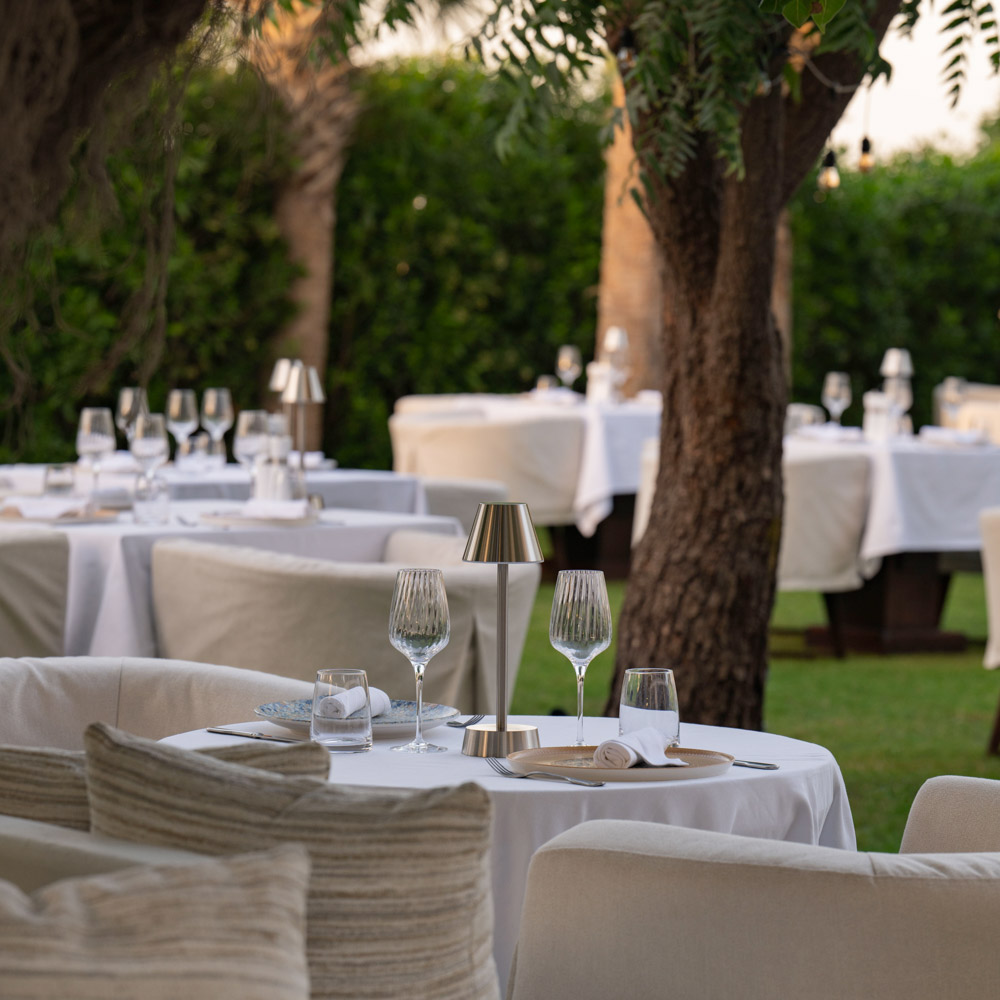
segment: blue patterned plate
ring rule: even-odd
[[[309,732],[311,718],[312,698],[268,703],[255,708],[255,716],[291,730]],[[373,718],[373,736],[398,737],[415,728],[416,702],[412,700],[393,700],[389,712]],[[458,708],[432,703],[424,703],[422,714],[422,731],[429,731],[460,714]]]

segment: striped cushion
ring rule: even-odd
[[[47,748],[0,746],[0,813],[81,830],[89,830],[90,822],[84,752]],[[329,753],[317,743],[306,743],[278,747],[259,743],[211,748],[199,751],[218,759],[288,775],[326,777],[329,771]]]
[[[363,1000],[370,998],[420,998],[424,1000],[472,1000],[497,997],[498,986],[492,954],[492,915],[489,860],[491,809],[488,794],[476,784],[420,791],[335,786],[316,779],[281,777],[241,767],[126,734],[99,723],[89,727],[85,736],[92,828],[112,837],[215,854],[261,849],[289,841],[307,845],[313,865],[309,894],[307,948],[314,999]]]
[[[134,867],[113,873],[55,882],[28,896],[9,882],[0,883],[0,994],[19,1000],[49,1000],[56,997],[90,1000],[118,997],[136,1000],[303,1000],[310,995],[304,945],[305,903],[310,865],[305,851],[290,845],[273,851],[178,866]]]

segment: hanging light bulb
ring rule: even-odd
[[[867,173],[871,171],[875,164],[875,159],[872,150],[872,144],[867,136],[863,138],[861,146],[861,153],[859,161],[859,170],[863,173]]]
[[[836,158],[833,151],[829,150],[826,154],[822,162],[822,167],[818,176],[818,186],[821,191],[829,191],[840,187],[840,176],[836,164]]]

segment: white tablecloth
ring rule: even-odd
[[[545,393],[529,393],[521,395],[463,394],[440,397],[440,407],[435,406],[435,396],[408,397],[397,405],[397,413],[458,413],[484,417],[490,421],[503,422],[543,418],[548,415],[562,417],[577,415],[585,426],[573,508],[576,526],[584,536],[592,537],[598,525],[611,512],[614,495],[635,494],[639,485],[641,452],[644,440],[659,435],[661,411],[659,403],[635,399],[619,404],[591,404],[577,394],[553,394],[553,401],[548,400]]]
[[[339,561],[369,562],[380,561],[388,535],[399,528],[413,528],[452,535],[462,533],[460,523],[454,518],[373,512],[344,509],[323,511],[318,524],[301,527],[208,527],[198,522],[200,512],[238,510],[241,504],[224,501],[180,501],[171,503],[171,522],[164,526],[135,524],[128,513],[112,522],[86,525],[53,525],[69,538],[69,584],[65,647],[65,655],[157,656],[151,592],[151,553],[154,543],[162,538],[187,537],[217,544],[242,545],[287,554]]]
[[[516,940],[529,860],[536,849],[557,834],[586,820],[605,818],[632,819],[848,849],[856,849],[852,817],[840,770],[829,750],[817,745],[770,734],[681,724],[681,741],[685,747],[721,750],[740,758],[779,763],[777,772],[734,768],[720,777],[655,783],[611,783],[592,789],[539,780],[518,780],[497,776],[482,759],[461,755],[462,731],[444,726],[429,731],[428,740],[448,747],[452,752],[424,757],[390,753],[388,747],[404,740],[377,740],[371,753],[332,756],[330,779],[339,783],[386,787],[429,788],[472,780],[489,790],[494,803],[493,884],[495,915],[495,955],[502,982],[506,981]],[[575,738],[575,718],[540,717],[516,719],[538,725],[542,745],[568,745]],[[168,738],[165,742],[190,748],[240,741],[200,731]],[[596,743],[617,733],[617,719],[586,718],[584,739]],[[263,722],[243,728],[288,734]],[[409,696],[409,692],[389,692],[395,696]]]
[[[426,501],[423,486],[418,478],[387,471],[342,469],[324,470],[306,470],[307,490],[322,497],[326,507],[352,508],[403,513],[426,513]],[[198,473],[170,466],[161,469],[158,474],[168,485],[170,497],[174,500],[214,499],[245,500],[250,496],[250,476],[244,468],[232,463],[223,467]],[[41,494],[46,465],[21,465],[0,466],[0,490],[31,495]],[[117,472],[102,472],[99,481],[101,489],[120,489],[130,492],[134,489],[135,473]],[[128,460],[129,456],[115,455],[116,463]]]

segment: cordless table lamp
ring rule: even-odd
[[[504,758],[511,752],[540,746],[537,727],[507,723],[507,612],[508,563],[541,563],[543,559],[526,502],[491,502],[480,503],[463,557],[464,562],[497,563],[497,701],[496,724],[482,723],[466,727],[462,751],[465,755]]]

